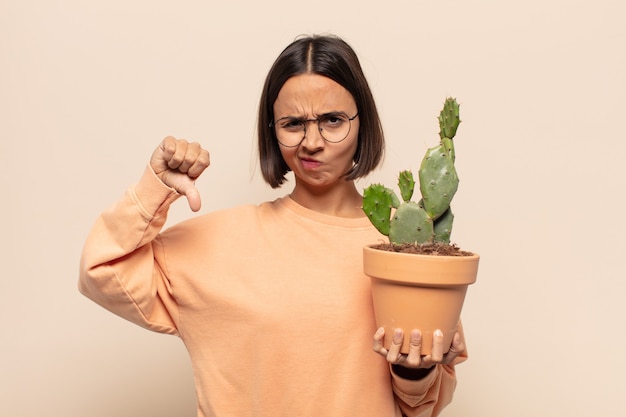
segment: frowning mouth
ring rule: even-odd
[[[300,158],[301,163],[304,169],[314,169],[320,166],[321,164],[322,163],[314,159],[306,158]]]

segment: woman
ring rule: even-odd
[[[275,201],[218,211],[193,218],[161,232],[170,204],[184,194],[193,212],[200,209],[200,194],[193,183],[209,164],[209,153],[198,144],[167,136],[155,150],[141,180],[114,206],[102,214],[89,235],[81,259],[80,291],[109,310],[146,328],[180,336],[189,351],[197,390],[199,416],[436,416],[451,400],[455,384],[454,364],[465,358],[462,332],[456,333],[451,350],[443,356],[441,337],[435,337],[431,355],[420,356],[421,337],[418,329],[411,332],[411,352],[407,355],[398,354],[404,333],[398,329],[388,350],[382,345],[383,329],[375,330],[368,279],[362,272],[362,246],[382,238],[361,211],[362,198],[354,184],[379,164],[384,144],[383,135],[374,100],[354,51],[342,39],[328,36],[300,38],[283,50],[268,74],[260,101],[258,134],[261,169],[265,180],[275,189],[285,181],[285,173],[293,171],[296,182],[291,194]]]

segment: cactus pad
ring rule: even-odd
[[[424,207],[427,213],[435,220],[444,213],[448,208],[458,188],[459,179],[452,159],[450,154],[443,144],[428,150],[422,162],[419,172],[420,186],[420,190],[422,194]]]
[[[385,235],[389,235],[390,219],[392,208],[399,206],[400,202],[398,198],[392,190],[387,188],[380,184],[375,184],[370,186],[364,191],[363,206],[363,210],[369,219],[379,232]]]

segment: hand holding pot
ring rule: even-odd
[[[409,350],[409,354],[401,354],[400,349],[402,345],[404,337],[404,333],[402,329],[395,329],[391,345],[387,350],[383,344],[385,329],[382,327],[377,330],[374,336],[373,348],[375,352],[385,357],[390,364],[397,365],[407,368],[430,368],[437,364],[451,364],[459,355],[465,351],[465,345],[461,333],[456,332],[452,340],[452,344],[446,354],[443,354],[444,349],[443,342],[443,333],[438,330],[434,332],[431,352],[427,355],[421,355],[422,345],[422,336],[420,330],[415,329],[411,332]]]
[[[155,173],[164,184],[174,189],[179,193],[185,195],[188,201],[191,210],[195,212],[199,210],[201,206],[200,194],[195,186],[195,181],[210,164],[209,152],[205,150],[196,142],[191,143],[184,139],[177,139],[171,136],[167,136],[160,144],[153,153],[150,160],[150,165]]]

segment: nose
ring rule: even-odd
[[[318,148],[322,147],[324,142],[324,138],[322,137],[317,119],[310,119],[305,121],[304,136],[302,141],[302,145],[308,148]]]

